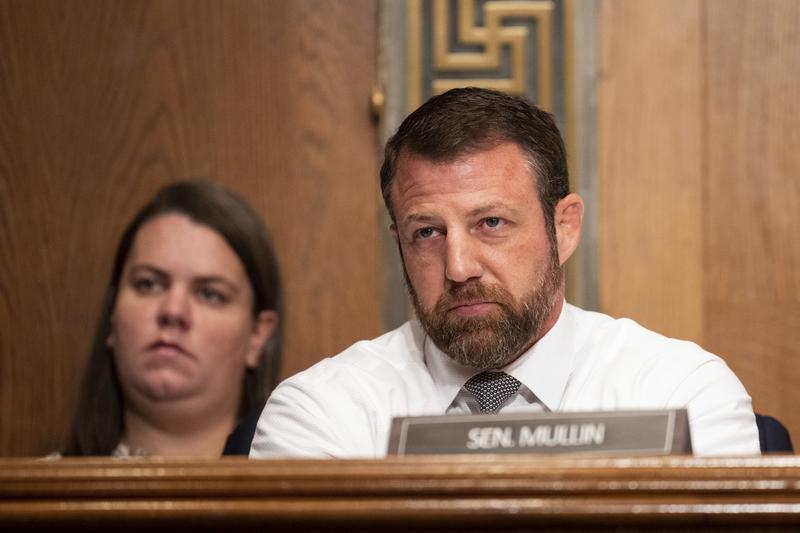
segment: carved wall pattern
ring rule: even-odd
[[[407,4],[407,86],[406,90],[408,109],[412,110],[432,95],[460,86],[481,86],[526,96],[561,119],[564,114],[565,67],[562,59],[564,55],[563,1],[553,0],[410,0]]]

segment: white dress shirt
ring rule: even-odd
[[[694,343],[668,338],[648,330],[628,319],[618,319],[565,304],[555,326],[521,357],[502,369],[522,382],[521,390],[501,408],[501,412],[528,411],[589,411],[594,410],[687,408],[694,454],[760,454],[758,434],[750,398],[739,380],[720,358],[705,351]],[[373,340],[358,342],[335,357],[326,359],[281,383],[271,395],[259,421],[250,453],[251,457],[383,457],[386,453],[392,417],[478,412],[477,402],[461,386],[478,371],[457,364],[433,344],[416,320]]]

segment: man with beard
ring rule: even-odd
[[[434,97],[409,116],[387,144],[380,182],[417,318],[372,341],[363,341],[283,382],[272,394],[258,423],[250,456],[380,457],[385,454],[392,417],[452,413],[687,408],[695,454],[759,454],[758,435],[750,399],[740,382],[720,358],[689,342],[666,338],[629,321],[582,310],[564,302],[563,266],[579,243],[583,214],[582,199],[569,191],[565,149],[552,117],[522,99],[483,89],[465,88]]]

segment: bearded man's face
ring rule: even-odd
[[[393,227],[401,252],[409,290],[420,321],[429,336],[441,350],[463,365],[483,369],[504,366],[529,348],[542,335],[542,328],[551,323],[563,295],[561,267],[554,230],[548,228],[529,163],[515,143],[503,142],[490,149],[471,153],[453,161],[437,161],[406,153],[401,155],[391,191],[396,222]]]

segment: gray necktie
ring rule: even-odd
[[[504,372],[490,371],[486,371],[478,374],[469,379],[462,387],[469,392],[476,398],[482,413],[496,413],[505,403],[508,399],[518,392],[521,383],[514,377]]]

